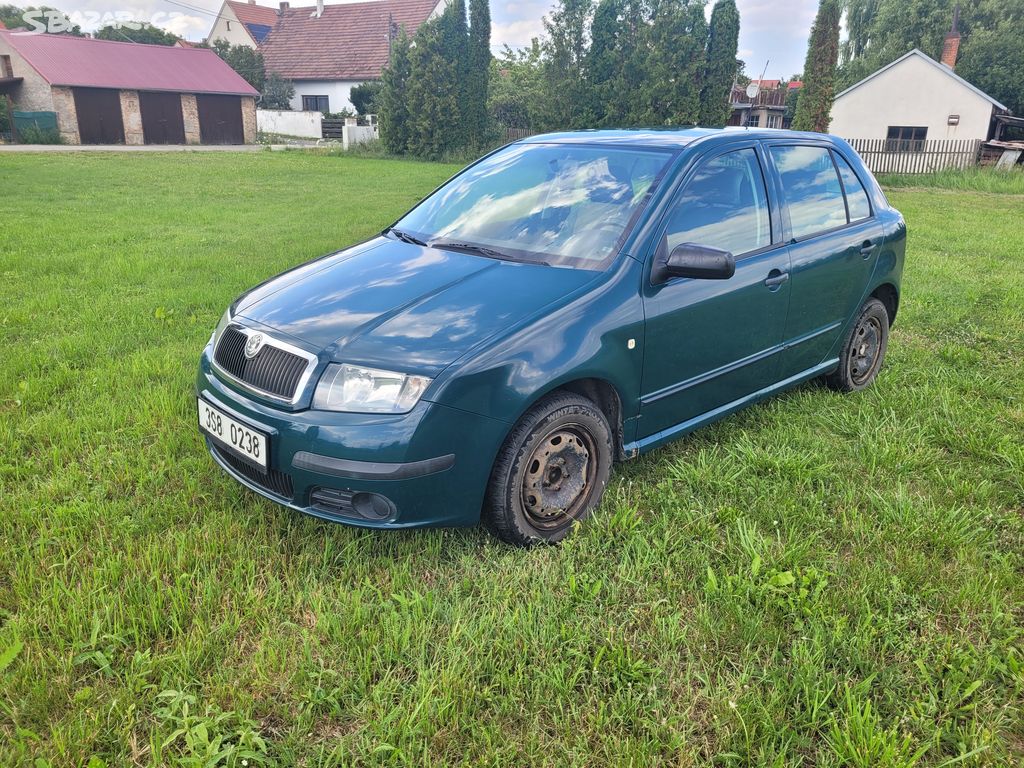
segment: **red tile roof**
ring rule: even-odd
[[[44,34],[22,34],[6,31],[0,34],[50,85],[142,90],[249,95],[255,96],[259,93],[211,50],[99,40],[62,35]]]
[[[378,0],[373,2],[327,5],[320,19],[314,16],[315,8],[307,7],[285,9],[260,49],[264,57],[267,73],[276,73],[287,79],[362,80],[379,78],[388,60],[388,38],[389,16],[411,35],[427,19],[438,4],[438,0]]]
[[[277,20],[277,9],[248,2],[233,0],[227,0],[226,4],[231,8],[240,23],[244,24],[252,24],[268,26],[273,26]]]
[[[762,79],[760,80],[757,79],[750,81],[758,85],[765,90],[773,90],[779,88],[781,83],[780,79]]]

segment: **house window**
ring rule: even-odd
[[[889,126],[887,134],[886,151],[891,152],[922,152],[927,135],[927,127],[895,126]]]
[[[318,111],[326,113],[329,112],[329,100],[327,95],[302,95],[302,108],[306,111]]]
[[[750,128],[756,128],[760,127],[760,113],[752,110],[748,115],[744,125]]]
[[[779,113],[769,113],[767,116],[767,128],[781,128],[783,116]]]

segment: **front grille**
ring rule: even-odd
[[[211,442],[212,450],[216,452],[217,456],[236,472],[255,484],[276,495],[291,501],[293,497],[293,488],[291,476],[270,467],[266,473]]]
[[[244,351],[249,337],[236,326],[228,326],[222,333],[214,357],[217,364],[230,375],[258,390],[289,400],[294,397],[300,381],[309,363],[307,359],[275,346],[269,342],[264,344],[253,358],[246,358]]]

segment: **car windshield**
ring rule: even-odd
[[[643,203],[651,193],[672,156],[668,151],[557,144],[525,144],[511,145],[468,169],[422,202],[395,225],[396,234],[441,247],[466,250],[490,257],[591,269],[603,269],[615,255],[626,232]]]

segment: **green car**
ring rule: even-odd
[[[759,400],[817,376],[842,393],[866,388],[879,372],[899,303],[906,225],[853,149],[836,137],[782,131],[696,130],[571,132],[538,136],[503,147],[463,170],[378,236],[281,274],[241,296],[228,308],[201,357],[197,381],[198,422],[213,458],[226,472],[253,491],[295,510],[327,520],[376,528],[487,524],[501,539],[519,545],[559,541],[598,505],[615,461],[628,460]]]

